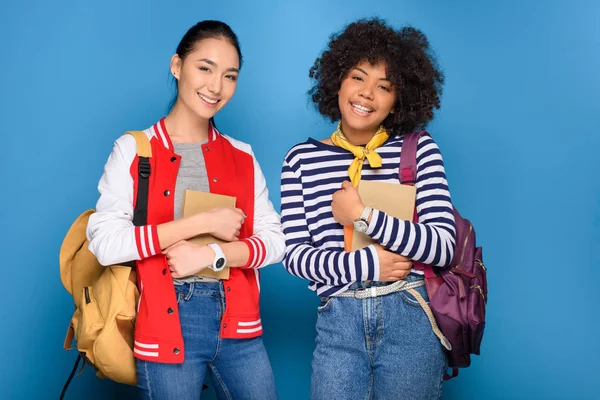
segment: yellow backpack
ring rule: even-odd
[[[134,327],[139,293],[137,288],[135,271],[129,266],[124,265],[102,266],[88,249],[89,242],[86,236],[87,221],[94,210],[90,209],[81,214],[74,222],[68,231],[61,246],[59,259],[61,280],[66,289],[73,297],[75,308],[64,343],[64,348],[70,351],[73,338],[76,339],[79,355],[61,394],[62,399],[80,363],[83,359],[82,370],[86,363],[94,367],[99,377],[130,385],[137,385],[137,380],[133,350]],[[151,146],[146,134],[140,131],[126,132],[136,139],[139,162],[138,191],[134,216],[134,225],[145,225],[147,216],[148,186],[150,171]]]

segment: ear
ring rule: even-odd
[[[181,71],[182,61],[178,54],[174,54],[171,59],[170,65],[170,69],[173,76],[178,80],[179,80],[180,75]]]

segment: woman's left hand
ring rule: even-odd
[[[343,225],[343,226],[352,225],[354,221],[359,219],[365,207],[360,197],[356,188],[348,181],[344,181],[342,184],[342,189],[334,193],[332,199],[332,212],[335,221]]]
[[[211,247],[207,246],[200,246],[184,240],[176,243],[164,250],[171,273],[174,278],[181,278],[191,276],[197,273],[208,266],[212,264],[215,254]]]

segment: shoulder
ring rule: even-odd
[[[224,140],[236,149],[248,154],[254,156],[253,152],[252,147],[250,144],[234,138],[231,136],[219,132],[219,134],[222,140]]]
[[[299,164],[301,160],[311,158],[311,157],[328,151],[329,145],[312,139],[308,139],[291,147],[287,152],[284,158],[285,163],[290,165],[294,165]]]
[[[419,139],[417,146],[417,158],[420,160],[432,158],[441,158],[441,152],[439,147],[435,140],[428,134],[426,135],[422,135]]]
[[[425,148],[423,147],[439,148],[434,138],[428,133],[424,135],[423,135],[419,138],[418,145],[418,149]]]
[[[248,165],[248,167],[260,170],[260,167],[250,144],[234,138],[231,136],[218,131],[217,132],[218,138],[214,139],[219,141],[219,146],[230,151],[235,160],[243,165]]]
[[[131,134],[125,133],[114,142],[113,153],[117,153],[114,155],[119,155],[126,161],[131,162],[135,157],[137,153],[137,144],[135,138]],[[147,136],[149,141],[152,141],[155,136],[152,129],[150,128],[143,131]]]
[[[421,156],[424,153],[431,152],[438,153],[440,152],[439,147],[435,140],[430,133],[426,132],[420,136],[417,143],[417,157]],[[399,145],[400,147],[404,146],[407,137],[414,134],[409,134],[407,135],[397,136],[389,140],[394,143],[391,145]]]
[[[417,150],[416,154],[418,169],[421,170],[422,168],[429,167],[438,166],[443,167],[443,159],[442,154],[438,145],[434,139],[428,134],[420,136],[417,146]]]

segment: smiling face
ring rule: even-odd
[[[187,54],[183,60],[176,54],[171,59],[171,71],[177,80],[178,92],[177,102],[189,109],[201,119],[210,119],[221,109],[225,106],[235,93],[240,66],[238,53],[235,47],[225,39],[215,38],[208,38],[198,42],[193,50]]]
[[[350,70],[342,82],[338,95],[338,104],[341,114],[342,130],[346,136],[372,136],[378,129],[381,124],[393,109],[396,99],[396,91],[386,74],[387,65],[383,63],[372,64],[367,61],[363,61]]]

